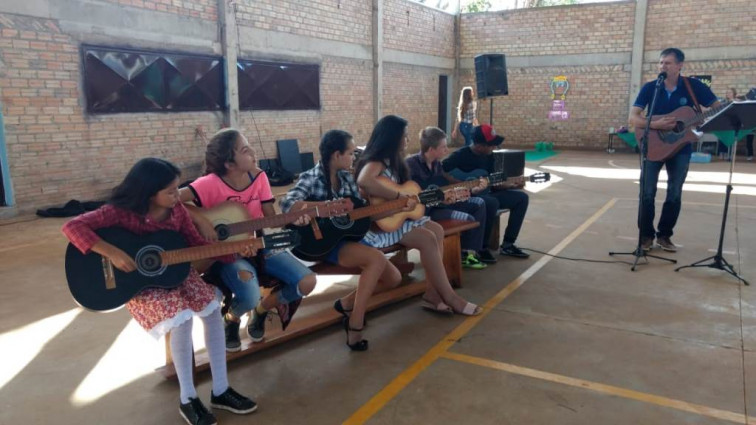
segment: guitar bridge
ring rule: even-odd
[[[110,289],[111,290],[116,288],[115,278],[112,264],[110,260],[103,256],[101,259],[102,261],[103,277],[104,275],[105,285],[106,289]]]

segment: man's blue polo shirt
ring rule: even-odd
[[[689,94],[682,79],[684,77],[680,76],[676,87],[674,91],[668,92],[663,84],[657,99],[654,110],[652,115],[664,115],[672,112],[682,106],[687,106],[694,107],[695,103]],[[718,100],[711,90],[703,83],[699,80],[694,78],[688,78],[689,83],[696,98],[703,107],[708,107]],[[656,81],[652,81],[645,84],[641,89],[633,105],[645,110],[649,107],[653,97],[653,93],[656,86]],[[689,144],[679,152],[681,153],[688,153],[692,152],[692,148],[690,144]]]

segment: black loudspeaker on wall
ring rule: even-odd
[[[474,57],[477,92],[477,98],[485,98],[493,96],[508,95],[508,90],[505,55],[501,54],[485,54]]]

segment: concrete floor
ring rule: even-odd
[[[371,342],[367,353],[351,353],[344,345],[344,332],[335,327],[229,364],[231,385],[259,402],[259,412],[243,417],[219,411],[219,423],[314,424],[358,423],[383,424],[691,424],[756,423],[745,415],[756,410],[756,288],[745,287],[723,272],[710,269],[688,269],[675,273],[671,264],[653,259],[633,273],[628,265],[570,261],[535,255],[528,260],[504,259],[486,270],[465,272],[466,286],[459,293],[487,307],[486,315],[473,319],[441,317],[422,311],[416,298],[371,314],[365,337]],[[136,327],[125,310],[98,315],[77,309],[67,290],[62,266],[65,241],[59,230],[64,219],[41,219],[0,225],[0,304],[0,344],[3,367],[0,371],[0,424],[178,424],[178,385],[152,372],[162,363],[163,345]],[[554,183],[531,195],[531,204],[519,245],[570,257],[610,261],[608,250],[633,251],[636,241],[637,158],[633,155],[567,152],[529,167],[552,172]],[[693,164],[674,241],[684,247],[676,254],[663,254],[685,265],[713,254],[719,232],[728,163]],[[756,287],[756,164],[739,161],[724,245],[725,257]],[[328,304],[331,291],[344,291],[354,282],[338,282],[312,301]],[[210,374],[198,375],[198,393],[209,403]],[[196,326],[197,341],[201,341],[201,326]]]

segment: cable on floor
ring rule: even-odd
[[[619,260],[601,260],[582,258],[578,258],[568,257],[550,254],[549,253],[530,248],[524,247],[518,247],[522,250],[528,251],[552,257],[558,259],[573,261],[585,262],[594,263],[602,263],[613,264],[617,263],[621,264],[634,265],[633,263],[627,261]]]

